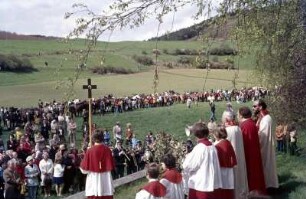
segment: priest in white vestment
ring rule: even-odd
[[[266,103],[262,100],[261,99],[259,100],[254,102],[253,107],[253,108],[255,112],[259,112],[259,115],[258,120],[256,124],[258,129],[259,139],[263,166],[266,188],[278,188],[279,186],[277,173],[276,166],[275,142],[274,132],[273,134],[272,130],[272,119],[268,111],[267,112],[267,107]]]
[[[222,117],[222,123],[225,125],[227,134],[227,138],[231,143],[234,149],[236,155],[237,163],[236,167],[234,167],[234,172],[235,194],[235,199],[247,199],[248,189],[247,173],[246,166],[244,148],[243,138],[241,130],[237,124],[236,125],[235,119],[234,112],[230,111],[224,111]]]

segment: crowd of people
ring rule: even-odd
[[[61,197],[63,194],[81,191],[85,189],[85,170],[80,170],[80,166],[82,159],[86,158],[85,153],[93,144],[89,142],[89,135],[88,117],[83,117],[83,123],[82,127],[83,137],[83,141],[81,149],[77,148],[76,136],[77,132],[77,124],[74,117],[64,114],[62,109],[53,109],[46,112],[37,111],[33,114],[27,115],[27,122],[23,125],[18,126],[9,132],[9,138],[5,143],[0,136],[0,198],[11,199],[27,198],[32,199],[38,198],[38,196],[47,197],[54,195]],[[143,169],[147,160],[145,156],[146,151],[144,145],[148,148],[154,143],[153,133],[149,132],[144,141],[136,139],[131,123],[126,124],[125,133],[119,122],[116,122],[112,130],[101,129],[94,125],[92,127],[92,132],[101,132],[103,145],[111,150],[112,163],[114,161],[114,168],[111,172],[112,179],[116,179]],[[1,128],[4,123],[0,123]]]
[[[93,114],[100,114],[102,115],[110,113],[118,114],[124,112],[142,108],[170,106],[174,103],[186,103],[190,106],[192,102],[194,103],[216,101],[236,101],[237,103],[241,103],[261,98],[268,94],[268,90],[258,87],[254,87],[252,88],[246,88],[230,90],[225,90],[221,89],[202,92],[188,92],[180,93],[172,91],[154,94],[140,94],[123,97],[115,97],[112,95],[102,96],[99,98],[92,100],[92,106]],[[44,102],[39,100],[37,107],[26,108],[6,107],[0,107],[0,122],[2,125],[3,129],[7,129],[11,130],[17,127],[23,126],[30,118],[38,119],[43,112],[50,118],[50,114],[58,114],[61,112],[68,112],[71,117],[79,116],[88,117],[88,102],[85,100],[76,99],[66,102],[59,102],[55,100],[51,102]]]
[[[198,122],[189,128],[190,133],[195,136],[197,140],[197,144],[187,150],[180,168],[177,165],[177,159],[173,154],[169,153],[164,155],[160,162],[149,162],[146,167],[148,183],[135,195],[135,199],[181,199],[185,198],[194,199],[224,199],[259,198],[267,198],[279,188],[278,178],[276,168],[276,157],[274,143],[274,134],[272,131],[272,119],[268,112],[266,103],[262,99],[254,101],[253,108],[253,115],[251,109],[246,106],[239,108],[237,116],[231,108],[224,111],[221,124],[216,124],[215,121],[210,121],[207,125],[202,122]],[[89,198],[113,198],[113,192],[109,191],[103,192],[99,184],[104,183],[102,178],[100,179],[94,178],[100,183],[95,183],[97,186],[86,189],[84,194]],[[91,151],[84,163],[85,165],[89,164],[98,152]],[[115,165],[112,165],[108,171],[98,171],[102,174],[115,170]],[[95,170],[83,166],[87,172],[95,172]],[[106,189],[111,190],[112,183],[107,183]],[[91,182],[92,178],[87,176],[87,182]],[[101,145],[102,139],[96,143],[97,146]]]
[[[188,150],[182,165],[182,170],[178,170],[176,159],[172,154],[166,154],[159,163],[152,162],[150,150],[154,147],[155,139],[152,132],[148,132],[144,141],[138,140],[130,123],[126,123],[125,132],[119,121],[115,124],[111,132],[93,125],[93,143],[89,143],[88,126],[88,113],[83,115],[83,145],[80,151],[76,146],[76,133],[77,125],[73,114],[64,115],[65,106],[40,106],[36,111],[26,114],[26,123],[15,123],[12,127],[6,126],[2,120],[0,127],[4,126],[6,130],[14,128],[11,132],[6,144],[0,139],[1,186],[0,198],[4,195],[5,199],[13,199],[22,198],[26,196],[30,199],[36,199],[39,194],[48,197],[52,194],[60,197],[65,193],[81,191],[85,189],[85,193],[88,198],[113,198],[114,190],[112,180],[143,170],[147,165],[147,176],[149,183],[137,194],[135,198],[183,198],[187,196],[191,199],[202,198],[226,199],[235,198],[244,198],[255,196],[267,196],[273,189],[278,188],[275,157],[274,136],[272,132],[272,120],[267,109],[267,105],[263,100],[254,98],[253,111],[256,117],[252,117],[252,111],[247,107],[241,107],[236,115],[229,102],[227,108],[222,117],[222,125],[216,125],[214,98],[212,94],[208,99],[211,109],[211,122],[207,125],[201,122],[195,123],[189,131],[199,140],[197,145]],[[284,143],[279,143],[279,132],[287,132],[290,137],[289,150],[296,148],[296,129],[292,126],[286,126],[281,124],[276,128],[277,150],[285,150]],[[186,100],[197,101],[188,94]]]

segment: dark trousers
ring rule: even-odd
[[[115,179],[120,178],[124,176],[124,170],[125,166],[123,165],[118,165],[117,167],[116,165],[115,178]]]
[[[290,150],[290,155],[296,155],[297,146],[296,142],[290,142],[289,148]]]
[[[282,152],[284,151],[284,141],[282,140],[277,140],[277,151]]]

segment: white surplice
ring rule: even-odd
[[[227,128],[226,126],[227,137],[227,141],[228,139],[231,143],[233,147],[236,154],[237,164],[234,168],[235,197],[235,199],[243,199],[247,198],[248,190],[247,172],[246,167],[245,156],[244,149],[243,138],[241,130],[238,126],[228,126]]]
[[[276,167],[275,145],[275,138],[273,133],[272,132],[272,120],[271,116],[268,114],[261,119],[259,126],[259,137],[261,152],[262,159],[264,172],[265,182],[267,188],[278,188],[279,186]]]
[[[87,174],[85,192],[85,196],[110,196],[114,194],[114,189],[112,177],[111,172],[105,172],[101,173],[95,172],[86,171],[80,168],[80,169],[83,174]]]
[[[188,187],[195,190],[203,192],[213,192],[214,190],[222,187],[222,183],[220,167],[218,158],[217,151],[214,145],[207,146],[201,143],[198,143],[189,154],[187,154],[183,164],[184,175],[185,174],[189,176],[188,181]]]
[[[165,198],[170,199],[184,199],[184,193],[183,188],[184,190],[183,181],[177,184],[173,183],[168,180],[164,178],[162,178],[159,182],[165,186],[167,190],[167,194],[166,194]]]

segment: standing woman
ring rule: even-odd
[[[62,196],[62,193],[64,181],[64,173],[65,167],[62,163],[62,160],[58,159],[56,159],[54,163],[54,167],[53,182],[55,185],[55,189],[58,197]]]
[[[41,186],[44,188],[45,196],[46,197],[50,196],[50,192],[52,184],[53,165],[53,163],[51,159],[49,159],[49,156],[47,152],[43,152],[43,159],[40,161],[39,166],[41,173]]]
[[[24,170],[26,181],[26,185],[28,188],[28,198],[31,199],[36,199],[37,193],[37,189],[39,184],[38,180],[38,176],[40,173],[39,169],[37,165],[33,163],[33,158],[32,156],[28,156],[26,159],[27,165]]]

